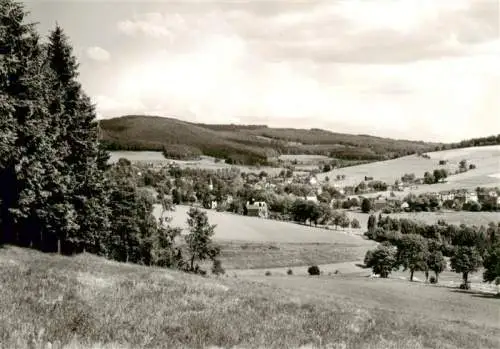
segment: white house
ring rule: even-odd
[[[478,196],[476,192],[474,191],[469,191],[465,193],[465,200],[467,203],[472,202],[478,202]]]
[[[311,176],[308,180],[309,184],[312,185],[316,185],[318,183],[317,179],[313,176]]]
[[[309,196],[305,196],[305,200],[308,201],[312,201],[317,203],[318,201],[317,196],[315,195],[307,195]]]
[[[453,201],[455,198],[455,194],[451,192],[442,192],[441,194],[440,192],[441,201],[445,202],[446,201]]]
[[[488,194],[491,198],[492,197],[497,198],[498,196],[497,192],[493,190],[491,191],[489,191]]]

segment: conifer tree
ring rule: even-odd
[[[61,171],[70,177],[67,196],[71,202],[64,200],[68,206],[73,206],[76,213],[76,223],[79,228],[66,238],[74,251],[85,250],[96,253],[104,253],[104,241],[109,231],[109,223],[108,216],[110,212],[108,203],[109,197],[105,177],[106,163],[108,156],[99,145],[98,125],[94,107],[78,81],[78,66],[68,39],[60,27],[56,26],[49,36],[49,43],[47,51],[49,65],[55,76],[53,90],[57,91],[55,98],[52,102],[52,112],[61,115],[53,120],[61,131],[58,141],[58,148],[59,154],[64,159]]]
[[[26,13],[22,4],[9,0],[0,0],[0,42],[1,52],[0,67],[0,97],[2,113],[0,125],[1,141],[0,180],[2,184],[0,191],[2,232],[4,242],[33,247],[42,248],[46,240],[46,231],[59,229],[58,225],[72,226],[65,223],[70,218],[65,210],[51,210],[49,206],[53,187],[59,181],[57,169],[53,165],[53,161],[57,160],[52,149],[57,129],[51,128],[51,115],[48,108],[50,96],[48,82],[51,78],[50,72],[45,65],[43,51],[33,24],[25,23]],[[51,226],[45,223],[51,221]]]

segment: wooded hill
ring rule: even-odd
[[[108,150],[151,150],[164,151],[168,158],[186,159],[195,157],[201,154],[226,159],[228,163],[243,164],[264,164],[282,154],[305,154],[324,155],[346,160],[380,161],[416,153],[442,149],[443,144],[391,139],[364,135],[352,135],[332,132],[320,129],[271,128],[265,125],[217,125],[193,123],[165,117],[129,115],[100,121],[102,142]]]

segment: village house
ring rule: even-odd
[[[257,201],[252,203],[248,202],[246,204],[247,216],[251,216],[264,218],[268,218],[268,207],[266,202],[261,202]]]
[[[476,192],[474,191],[467,191],[465,194],[465,202],[467,203],[474,202],[478,202],[478,196]]]
[[[305,196],[304,199],[307,201],[311,201],[317,203],[318,201],[318,199],[316,195],[312,193],[309,193],[311,194]]]
[[[373,209],[374,211],[378,211],[382,210],[387,207],[387,201],[384,199],[375,199],[373,205]]]
[[[316,185],[318,182],[315,176],[312,176],[307,179],[308,184],[312,185]]]
[[[440,198],[442,202],[449,201],[453,201],[455,198],[455,193],[451,192],[441,192],[440,194]]]
[[[401,200],[399,198],[395,197],[390,197],[386,198],[386,204],[393,208],[401,208]]]

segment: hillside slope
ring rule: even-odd
[[[454,293],[447,289],[429,288],[407,283],[396,285],[378,280],[363,278],[350,282],[341,282],[341,288],[336,288],[334,279],[326,277],[286,277],[254,282],[250,279],[205,277],[184,274],[169,270],[112,262],[87,254],[80,255],[73,258],[54,256],[19,248],[7,247],[0,250],[0,285],[2,292],[0,303],[0,348],[74,348],[107,348],[111,349],[146,348],[311,348],[315,347],[372,349],[379,348],[498,348],[500,330],[495,320],[496,299],[475,297],[466,293]],[[437,307],[435,311],[417,312],[422,300],[427,303],[426,310]]]
[[[368,160],[372,161],[383,160],[418,152],[423,152],[436,149],[440,144],[389,139],[362,135],[350,135],[315,129],[270,128],[264,125],[219,125],[197,124],[171,118],[147,116],[125,116],[117,118],[101,120],[102,140],[109,150],[167,150],[173,158],[184,153],[195,155],[201,154],[231,159],[231,162],[249,164],[267,162],[268,158],[275,158],[280,154],[319,154],[349,160]]]
[[[466,160],[468,164],[476,164],[476,169],[447,177],[447,182],[430,185],[422,185],[413,192],[450,190],[460,188],[469,189],[474,189],[479,186],[486,186],[491,187],[500,185],[500,145],[485,146],[446,150],[426,153],[430,158],[420,157],[416,155],[412,155],[390,160],[348,167],[317,175],[321,179],[327,176],[331,179],[335,179],[337,175],[346,175],[345,180],[336,182],[340,185],[356,185],[363,181],[365,176],[372,177],[376,180],[382,180],[390,185],[407,173],[414,173],[417,177],[422,177],[426,171],[432,172],[436,168],[447,168],[452,174],[458,168],[460,160]],[[440,160],[447,161],[446,165],[439,165]]]

